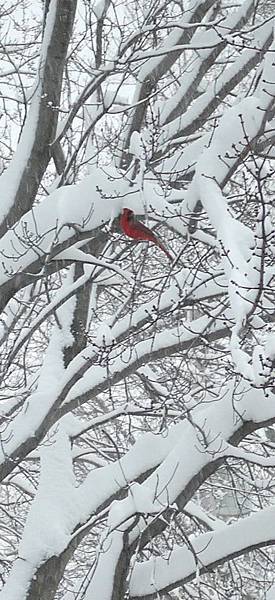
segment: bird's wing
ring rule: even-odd
[[[153,241],[157,240],[157,238],[153,232],[139,221],[133,221],[132,223],[131,221],[131,226],[132,230],[138,234],[143,234],[143,239],[148,239],[148,241]]]

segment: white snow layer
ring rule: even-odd
[[[192,544],[193,552],[186,546],[181,547],[177,546],[170,552],[168,560],[159,557],[149,560],[145,563],[137,563],[134,567],[130,582],[130,595],[137,597],[160,591],[174,584],[179,584],[184,579],[198,571],[203,571],[204,567],[210,566],[215,562],[253,546],[267,542],[273,543],[275,532],[275,507],[270,507],[230,525],[224,527],[214,532],[205,533],[196,537],[190,535],[190,544]],[[195,554],[197,558],[196,563]]]
[[[4,220],[13,204],[23,172],[27,167],[30,154],[35,138],[37,121],[41,102],[42,84],[42,72],[44,68],[45,60],[54,25],[58,0],[51,0],[47,16],[41,51],[37,77],[31,102],[16,151],[8,167],[3,173],[0,178],[0,190],[1,204],[0,223]]]

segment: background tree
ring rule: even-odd
[[[273,491],[275,398],[274,394],[274,248],[272,204],[274,189],[274,98],[275,80],[272,2],[247,0],[231,4],[224,0],[125,2],[77,0],[47,0],[41,3],[1,2],[1,176],[0,180],[1,430],[1,600],[85,599],[118,600],[125,598],[271,598],[273,581],[274,509]],[[165,244],[174,258],[172,263],[157,246],[125,237],[117,220],[123,208],[130,208]]]

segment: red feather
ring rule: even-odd
[[[124,208],[120,216],[120,225],[123,232],[129,237],[138,241],[151,241],[156,245],[166,254],[170,261],[174,260],[173,258],[165,247],[158,239],[152,231],[144,225],[135,219],[133,211],[127,208]]]

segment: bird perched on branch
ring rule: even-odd
[[[129,237],[138,241],[151,241],[163,251],[169,259],[170,261],[174,260],[168,251],[152,231],[140,222],[135,219],[134,212],[128,208],[124,208],[120,216],[120,226],[125,235]]]

